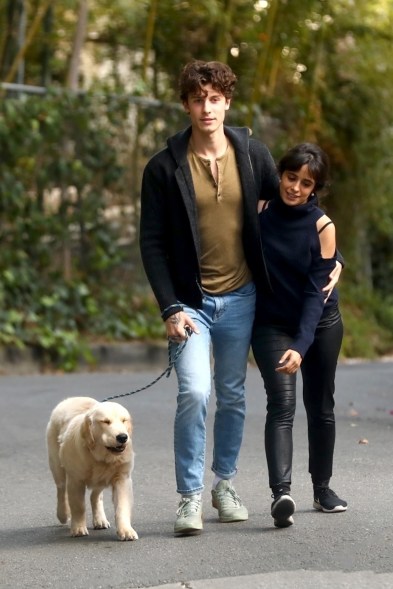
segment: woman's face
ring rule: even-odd
[[[285,170],[282,175],[280,182],[280,196],[284,203],[289,206],[297,206],[306,203],[315,186],[315,181],[309,173],[308,165],[306,164],[296,171]]]

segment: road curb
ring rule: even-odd
[[[114,370],[141,371],[155,367],[164,369],[168,364],[168,351],[166,342],[143,342],[112,343],[108,344],[104,343],[92,344],[89,348],[94,362],[90,363],[85,360],[81,359],[73,372],[94,372]],[[37,374],[58,371],[55,367],[49,365],[42,352],[33,348],[20,349],[12,347],[0,348],[0,375],[16,375]]]
[[[91,364],[82,358],[72,372],[76,373],[116,371],[124,371],[139,372],[155,368],[163,370],[168,366],[168,348],[165,339],[156,341],[115,342],[107,343],[96,343],[88,346],[93,360]],[[37,348],[29,348],[21,349],[14,347],[0,347],[0,375],[20,375],[50,373],[63,371],[49,364],[42,351]],[[354,364],[363,363],[368,360],[361,358],[353,358],[349,359],[340,359],[341,364]],[[393,355],[385,355],[373,361],[388,362],[393,360]],[[254,364],[252,356],[249,361]]]
[[[280,571],[269,573],[237,577],[199,580],[175,583],[151,587],[150,589],[263,589],[316,589],[329,589],[333,588],[338,589],[391,589],[393,581],[393,574],[379,574],[372,571],[347,572],[339,571],[314,571],[301,569],[296,571]]]

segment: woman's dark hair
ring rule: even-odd
[[[206,93],[205,86],[210,83],[214,90],[219,91],[227,100],[232,97],[237,80],[236,76],[228,65],[217,61],[204,62],[206,61],[195,60],[187,64],[183,69],[180,75],[179,82],[179,94],[182,102],[187,101],[189,95],[193,94],[197,95]]]
[[[277,166],[280,178],[285,171],[298,171],[303,165],[307,165],[309,172],[315,183],[315,192],[317,192],[326,186],[329,174],[329,160],[327,155],[318,145],[310,143],[302,143],[291,148],[280,160]]]

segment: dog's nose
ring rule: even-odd
[[[116,441],[122,444],[123,444],[127,441],[128,437],[128,435],[123,433],[124,434],[118,434],[116,437]]]

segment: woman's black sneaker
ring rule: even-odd
[[[330,513],[346,511],[347,507],[347,502],[339,498],[335,492],[327,487],[325,488],[314,489],[314,498],[313,507],[318,510],[328,513]]]
[[[275,497],[275,498],[271,506],[271,514],[274,520],[274,525],[277,527],[288,527],[293,525],[294,521],[292,516],[295,511],[296,505],[294,501],[291,496],[287,493],[283,493]]]

